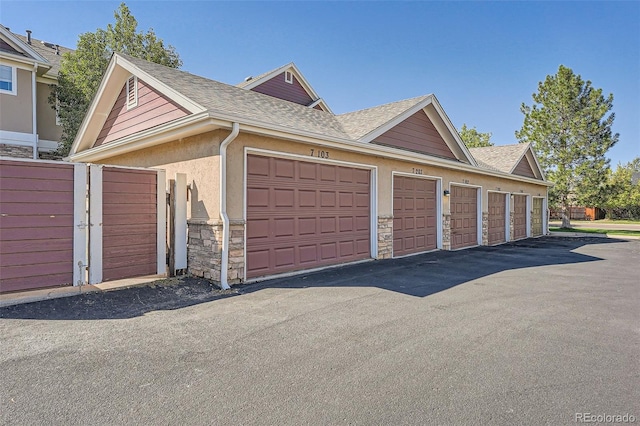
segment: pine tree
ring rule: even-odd
[[[615,116],[614,112],[607,115],[613,106],[613,93],[604,98],[601,89],[594,89],[590,81],[584,81],[569,68],[561,65],[555,75],[546,77],[545,81],[538,84],[538,92],[533,94],[534,105],[530,106],[522,104],[521,111],[524,115],[523,127],[515,133],[521,143],[531,143],[547,176],[555,185],[550,191],[550,200],[552,204],[560,205],[562,212],[562,227],[571,227],[568,212],[571,205],[593,205],[600,199],[605,188],[609,162],[604,154],[617,143],[620,134],[613,134],[611,129]]]
[[[468,128],[464,123],[459,132],[460,136],[462,140],[468,148],[483,147],[493,146],[494,145],[490,140],[492,133],[489,132],[485,133],[477,131],[476,127]]]
[[[108,24],[107,29],[98,29],[94,32],[83,33],[78,38],[77,49],[73,52],[65,53],[62,59],[57,83],[53,89],[48,102],[56,110],[63,129],[63,133],[58,149],[58,154],[64,156],[68,154],[84,117],[92,100],[96,93],[113,52],[123,53],[174,68],[180,68],[182,62],[172,46],[165,46],[162,40],[157,37],[152,28],[145,33],[137,33],[137,22],[124,2],[114,13],[115,24]]]

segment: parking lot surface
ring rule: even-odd
[[[455,252],[435,252],[406,258],[365,263],[237,287],[223,293],[204,280],[184,279],[155,285],[0,308],[0,424],[367,424],[574,424],[578,415],[630,415],[640,422],[640,240],[547,237],[491,247],[481,247]]]

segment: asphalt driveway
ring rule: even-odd
[[[629,415],[640,421],[640,240],[582,239],[544,237],[495,247],[482,247],[456,252],[438,252],[395,260],[372,262],[219,291],[205,281],[192,279],[118,291],[0,308],[0,424],[9,424],[417,424],[575,424],[576,417]]]

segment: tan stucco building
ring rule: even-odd
[[[233,86],[123,55],[115,54],[71,150],[71,160],[76,161],[166,169],[167,178],[186,173],[188,188],[188,272],[218,281],[223,285],[332,266],[343,263],[410,255],[435,250],[454,250],[542,235],[547,232],[547,183],[530,146],[522,144],[468,150],[433,94],[340,115],[334,114],[292,63]]]

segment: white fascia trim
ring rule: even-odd
[[[190,115],[180,119],[143,131],[137,133],[121,139],[76,153],[69,156],[69,161],[97,161],[106,158],[134,151],[166,142],[195,134],[218,129],[218,128],[227,126],[227,122],[219,123],[209,118],[206,113],[199,113]]]
[[[59,143],[56,141],[42,139],[38,138],[38,151],[43,152],[51,152],[57,150]]]
[[[95,120],[97,116],[101,116],[100,119],[106,121],[108,112],[99,115],[96,111],[100,100],[103,96],[106,88],[110,85],[114,71],[117,66],[129,72],[129,74],[140,78],[152,87],[156,89],[194,114],[205,112],[205,108],[185,97],[150,75],[144,72],[116,53],[114,53],[101,82],[96,94],[93,99],[80,127],[71,149],[70,153],[76,153],[81,146],[91,120]],[[121,81],[116,81],[112,84],[124,84],[126,78]],[[85,143],[92,143],[92,141],[88,141]]]
[[[285,71],[289,69],[294,65],[292,61],[289,63],[284,65],[265,74],[254,79],[250,80],[250,82],[242,87],[244,89],[250,90],[254,88],[264,82]]]
[[[32,133],[13,132],[11,131],[0,130],[0,143],[5,144],[13,145],[34,147],[37,140],[36,136]]]
[[[402,122],[420,110],[423,109],[431,103],[434,95],[430,94],[426,99],[414,105],[402,113],[360,138],[359,141],[365,143],[369,143],[378,137]]]
[[[309,108],[313,108],[318,105],[321,107],[324,112],[328,112],[332,114],[334,113],[331,110],[322,98],[318,98],[317,100],[306,106]]]
[[[197,113],[205,111],[206,108],[188,98],[169,86],[134,65],[115,52],[113,61],[119,66],[126,70],[131,74],[142,80],[168,97],[172,100],[192,113]]]
[[[242,129],[247,132],[261,135],[299,142],[315,144],[358,153],[370,154],[390,158],[449,169],[471,172],[482,175],[502,178],[520,182],[534,183],[540,185],[553,186],[553,184],[545,181],[513,175],[501,172],[478,168],[468,164],[442,159],[436,159],[435,157],[376,144],[368,144],[358,141],[317,135],[309,132],[297,131],[293,133],[290,128],[244,120],[239,120],[242,125]],[[231,121],[239,121],[235,118],[216,114],[220,119]],[[232,127],[228,123],[227,128]]]
[[[513,172],[521,161],[523,157],[525,157],[526,154],[528,149],[530,148],[530,143],[526,145],[529,145],[523,151],[520,155],[517,161],[515,161],[512,167],[509,172],[509,173],[513,173]]]
[[[36,76],[36,82],[39,83],[50,85],[54,85],[57,84],[57,80],[56,78],[41,76]]]
[[[326,103],[319,96],[299,70],[295,64],[291,62],[276,69],[260,77],[253,80],[246,85],[242,86],[243,89],[250,90],[286,71],[291,71],[312,99],[317,99],[313,104],[308,106],[311,108],[316,105],[316,102],[320,103],[325,112],[333,113]]]
[[[458,145],[472,165],[478,167],[478,165],[475,159],[470,152],[462,140],[457,130],[440,104],[438,100],[435,95],[431,95],[433,101],[432,103],[443,121],[451,134],[456,141]]]
[[[75,139],[70,150],[71,155],[77,151],[86,132],[90,119],[94,117],[98,103],[98,101],[103,95],[107,82],[112,74],[115,67],[115,56],[112,56],[109,64],[103,76],[102,80],[94,97],[87,111],[79,128]],[[106,121],[106,115],[102,118]]]
[[[527,161],[532,169],[537,168],[539,174],[541,179],[544,180],[546,179],[543,171],[541,167],[533,150],[531,143],[528,143],[526,148],[520,156],[519,158],[514,164],[510,171],[512,174],[522,159],[526,157]],[[534,163],[533,165],[527,155],[529,152]],[[534,173],[535,175],[535,170]]]
[[[0,34],[4,35],[8,40],[5,40],[15,49],[23,51],[32,57],[34,61],[46,66],[52,66],[44,57],[39,54],[26,43],[16,37],[9,31],[4,27],[0,25]]]
[[[442,108],[434,94],[429,94],[426,99],[416,104],[404,112],[361,138],[360,141],[370,143],[375,139],[386,132],[404,121],[421,109],[425,109],[428,105],[432,105],[440,117],[447,129],[454,139],[466,158],[472,165],[477,166],[477,163],[461,139],[457,131]]]

